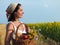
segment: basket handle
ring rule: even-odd
[[[17,28],[16,31],[15,39],[18,40],[18,32],[17,34],[19,26],[21,26],[23,24],[25,25],[26,32],[28,32],[28,30],[29,30],[27,25],[23,23],[22,23],[20,23]]]

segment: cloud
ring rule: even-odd
[[[40,6],[47,8],[48,8],[48,1],[46,0],[44,0],[40,2]]]
[[[44,4],[44,7],[48,8],[48,4]]]

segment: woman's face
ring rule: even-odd
[[[24,13],[23,10],[21,6],[19,6],[19,10],[18,8],[17,12],[15,12],[16,15],[14,16],[18,18],[22,18],[22,17]]]

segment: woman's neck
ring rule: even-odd
[[[18,17],[17,19],[16,17],[14,22],[18,22]]]
[[[18,22],[18,19],[16,19],[12,22]]]

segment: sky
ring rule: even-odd
[[[0,23],[3,24],[4,22],[4,24],[8,23],[6,16],[6,12],[5,11],[8,6],[10,3],[15,3],[13,2],[17,3],[21,3],[24,11],[23,17],[18,20],[21,21],[25,23],[33,23],[46,22],[52,22],[57,21],[55,22],[60,22],[60,0],[0,0]]]

